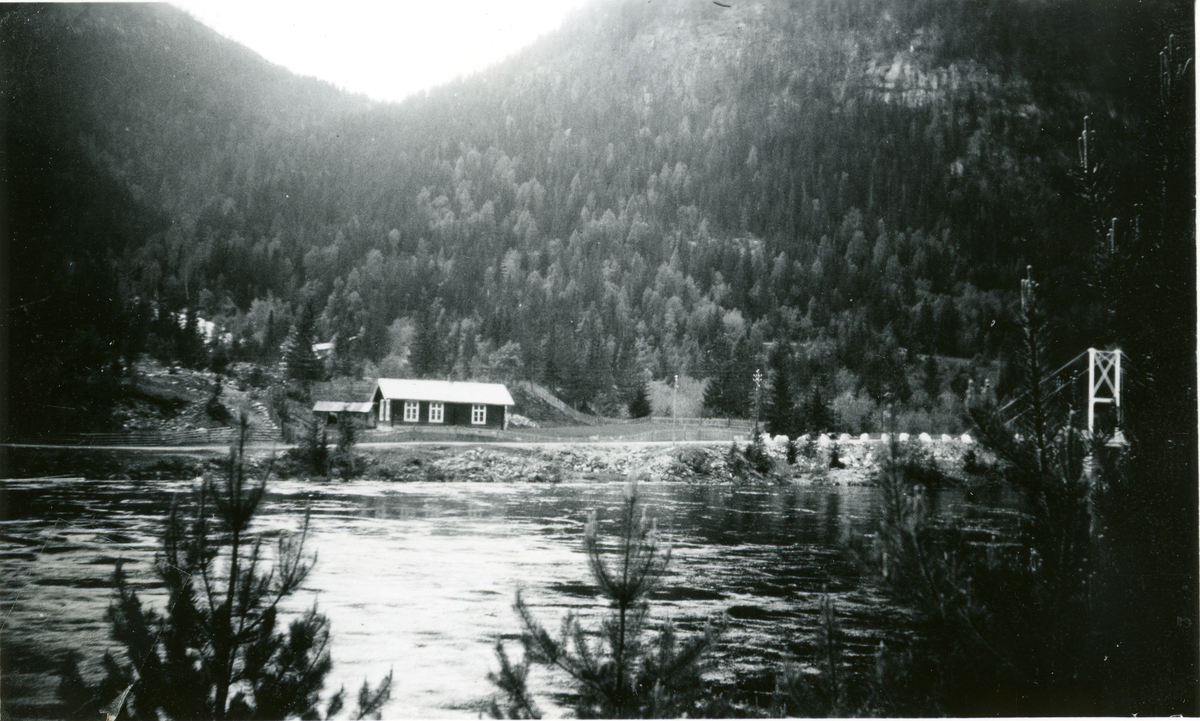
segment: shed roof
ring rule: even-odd
[[[378,382],[378,391],[387,399],[498,405],[514,405],[514,400],[505,385],[496,383],[380,378]]]
[[[340,412],[369,413],[374,405],[370,402],[352,402],[330,401],[317,401],[312,408],[313,412],[323,412],[336,413]]]

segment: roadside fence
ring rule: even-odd
[[[14,437],[6,440],[12,444],[33,444],[83,446],[186,446],[229,445],[237,440],[237,430],[231,427],[170,431],[142,431],[99,433],[69,433]],[[279,443],[281,440],[279,430],[252,427],[247,440],[251,443]]]
[[[431,428],[427,427],[399,428],[367,432],[359,437],[359,443],[476,441],[483,442],[544,443],[662,442],[678,441],[721,442],[745,439],[749,432],[735,428],[679,427],[673,430],[669,427],[648,427],[630,424],[625,426],[532,428],[510,428],[506,430],[461,427]]]

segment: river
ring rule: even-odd
[[[588,513],[595,508],[601,520],[614,518],[623,498],[624,483],[501,484],[273,481],[255,528],[269,532],[297,529],[307,507],[313,513],[308,548],[319,556],[303,590],[289,601],[292,611],[316,604],[332,621],[334,667],[326,689],[344,686],[350,692],[395,670],[395,686],[384,717],[475,718],[492,688],[485,677],[497,667],[493,647],[501,636],[516,653],[519,623],[511,604],[518,588],[548,629],[557,630],[564,614],[573,610],[591,628],[605,610],[592,590],[582,536]],[[784,654],[811,660],[821,592],[833,595],[852,664],[865,665],[877,644],[895,631],[896,614],[838,549],[844,535],[868,533],[877,511],[875,488],[800,485],[733,489],[727,485],[643,484],[640,492],[672,550],[668,575],[652,606],[653,620],[671,619],[683,634],[698,632],[708,618],[726,612],[731,622],[717,653],[713,680],[745,703],[766,703]],[[104,649],[115,649],[103,614],[110,601],[113,564],[119,557],[148,605],[163,603],[151,566],[163,521],[173,499],[189,499],[193,483],[35,479],[0,481],[0,601],[5,711],[14,716],[43,716],[55,690],[54,661],[70,648],[82,653],[84,673],[97,673]],[[993,525],[1012,520],[1013,497],[996,491],[942,491],[931,499],[940,513]],[[546,715],[561,716],[559,679],[539,672],[531,680]]]

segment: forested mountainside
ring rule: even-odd
[[[1190,188],[1195,169],[1162,163],[1164,155],[1192,157],[1191,71],[1173,97],[1187,112],[1163,115],[1159,79],[1193,53],[1190,4],[1009,0],[986,3],[868,0],[750,4],[597,2],[531,48],[488,71],[392,105],[373,103],[272,66],[170,7],[150,5],[12,6],[3,17],[10,223],[10,393],[22,423],[63,422],[52,406],[78,407],[88,393],[64,394],[65,383],[121,373],[137,351],[203,364],[216,356],[275,361],[288,332],[335,343],[336,373],[405,372],[430,377],[520,376],[544,382],[576,405],[615,413],[642,380],[684,374],[708,379],[713,413],[746,415],[753,369],[772,363],[802,400],[815,392],[840,402],[839,424],[865,429],[886,397],[913,413],[949,413],[972,368],[1003,357],[1017,282],[1032,264],[1061,320],[1052,351],[1063,358],[1120,336],[1093,283],[1098,252],[1165,228],[1164,188]],[[230,337],[205,349],[179,334],[175,314],[212,321]],[[1194,196],[1184,190],[1174,216],[1194,217]],[[1195,287],[1182,270],[1183,298]]]

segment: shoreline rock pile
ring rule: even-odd
[[[807,455],[797,454],[796,463],[787,463],[787,443],[763,443],[772,467],[768,473],[743,472],[738,477],[730,468],[730,445],[724,443],[651,446],[643,445],[587,445],[530,448],[503,446],[437,446],[368,453],[368,467],[361,477],[401,481],[533,482],[563,482],[625,480],[631,473],[647,480],[700,483],[759,482],[859,485],[873,483],[888,447],[880,442],[810,447]],[[961,467],[962,450],[934,443],[930,453],[930,458],[946,471]],[[746,443],[737,443],[738,452],[744,452]]]

